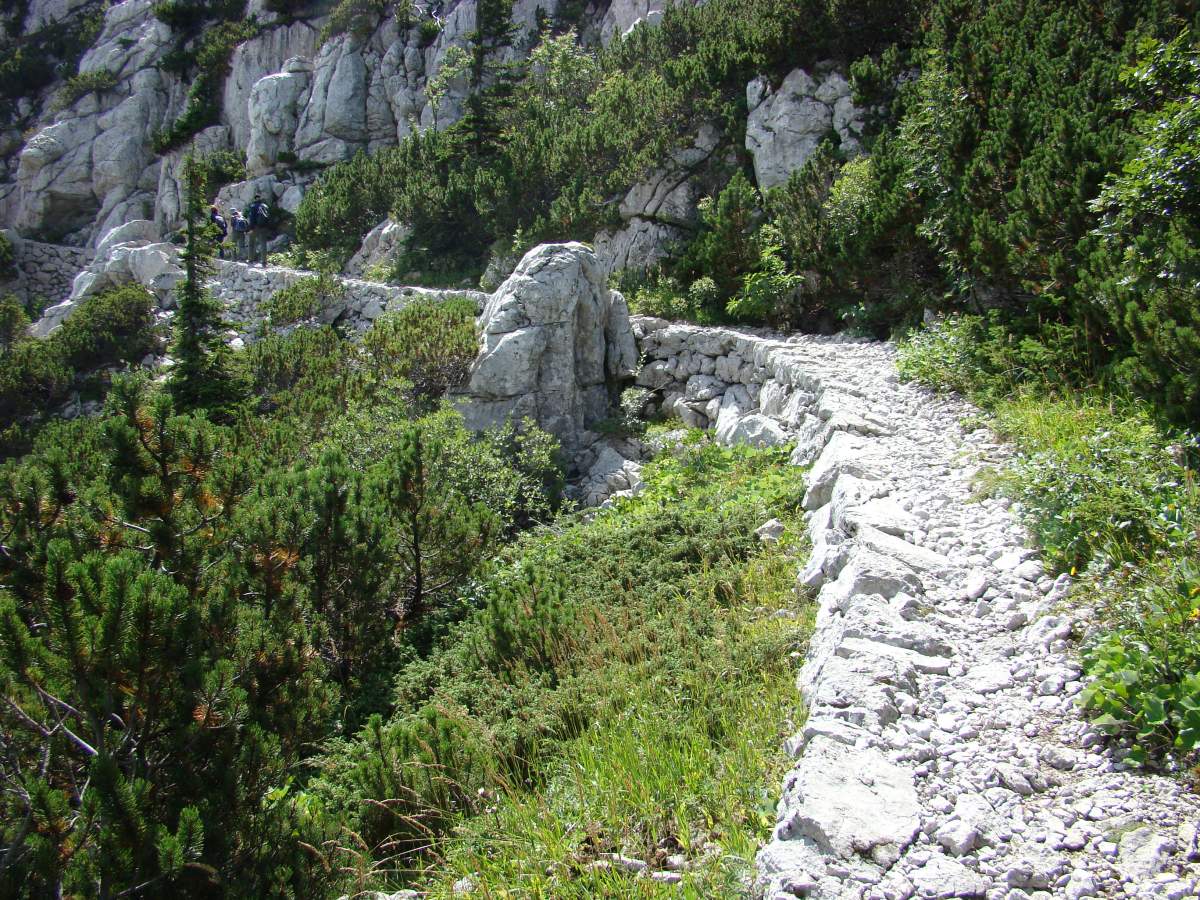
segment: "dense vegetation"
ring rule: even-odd
[[[26,337],[29,318],[23,305],[11,295],[0,299],[0,422],[5,423],[0,438],[0,452],[6,455],[25,447],[28,426],[56,412],[77,391],[86,399],[102,398],[107,384],[106,371],[137,363],[148,353],[159,348],[160,340],[154,331],[153,298],[141,287],[129,286],[90,297],[74,315],[44,341]]]
[[[780,452],[723,451],[696,437],[655,467],[643,497],[591,520],[557,515],[562,472],[555,442],[529,422],[473,436],[442,399],[475,354],[474,302],[414,302],[352,341],[314,322],[332,282],[319,276],[272,297],[271,317],[307,325],[230,352],[219,307],[204,289],[215,237],[204,210],[206,164],[189,157],[184,164],[187,217],[168,372],[156,382],[135,371],[113,374],[103,414],[70,421],[28,422],[29,451],[0,465],[0,735],[0,887],[6,895],[324,896],[369,887],[429,882],[484,852],[501,882],[525,857],[502,861],[475,819],[491,805],[517,820],[571,758],[619,758],[635,737],[662,745],[658,793],[615,804],[605,791],[580,801],[607,805],[581,847],[566,820],[538,814],[539,838],[558,847],[553,891],[589,895],[613,876],[587,866],[610,848],[655,861],[670,851],[691,857],[696,885],[737,885],[769,821],[762,785],[778,775],[780,731],[789,724],[791,658],[804,635],[801,622],[766,615],[791,604],[796,535],[764,548],[753,532],[769,516],[795,517],[803,486]],[[6,397],[45,412],[46,397],[21,395],[33,360],[49,360],[80,376],[160,347],[147,293],[129,288],[93,298],[46,341],[25,340],[21,307],[4,302]],[[671,798],[669,818],[654,806]]]
[[[217,886],[263,897],[291,882],[302,897],[309,860],[264,799],[330,735],[355,732],[368,713],[388,710],[393,702],[387,684],[407,656],[428,643],[499,539],[519,525],[547,517],[555,502],[553,445],[535,431],[471,438],[451,413],[415,413],[397,375],[406,362],[386,333],[350,352],[332,332],[308,330],[258,343],[242,362],[253,391],[239,406],[222,405],[219,425],[204,412],[178,413],[169,393],[134,377],[116,381],[104,417],[45,428],[30,454],[3,469],[4,590],[0,604],[0,656],[6,701],[3,709],[4,885],[32,896],[64,892],[112,896],[145,883],[200,894]]]
[[[526,63],[502,67],[492,62],[498,49],[512,39],[504,25],[510,4],[495,0],[482,6],[491,11],[472,37],[472,52],[462,56],[461,77],[468,81],[467,116],[451,127],[414,136],[397,148],[335,166],[306,197],[297,217],[297,233],[308,246],[353,252],[358,237],[390,212],[414,226],[406,267],[480,268],[491,249],[525,248],[543,239],[591,238],[597,227],[610,222],[623,192],[658,165],[670,150],[692,140],[702,123],[714,121],[726,130],[725,148],[740,148],[745,109],[745,83],[758,72],[778,73],[829,55],[871,51],[910,28],[913,8],[880,3],[850,5],[824,0],[720,0],[698,8],[669,8],[659,27],[640,29],[603,52],[581,48],[570,31],[558,37],[548,32]],[[731,174],[714,159],[716,185]]]

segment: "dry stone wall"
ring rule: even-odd
[[[42,300],[56,303],[70,295],[73,280],[77,274],[91,262],[92,253],[84,249],[44,243],[21,238],[12,232],[6,232],[13,249],[17,276],[7,281],[0,281],[0,293],[13,292],[21,301]]]
[[[210,292],[224,305],[226,317],[242,338],[253,337],[265,320],[264,304],[273,294],[304,279],[315,277],[312,272],[277,266],[262,267],[220,259],[216,264],[216,275],[208,284]],[[323,307],[315,319],[321,324],[340,324],[357,331],[365,330],[386,312],[398,310],[419,297],[442,300],[450,296],[469,296],[481,308],[488,296],[478,291],[429,289],[419,287],[394,285],[337,276],[338,295]]]

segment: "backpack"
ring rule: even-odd
[[[212,223],[216,225],[223,237],[227,236],[228,232],[228,227],[225,218],[215,213],[211,218]]]
[[[269,224],[269,212],[265,203],[259,201],[251,205],[249,209],[249,220],[252,227],[264,226]]]
[[[235,233],[247,233],[250,229],[250,224],[245,217],[239,215],[233,219],[233,229]]]

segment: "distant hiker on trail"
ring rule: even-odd
[[[250,262],[257,260],[265,267],[267,232],[270,221],[269,209],[263,200],[260,194],[256,193],[247,213],[250,227]]]
[[[249,238],[251,227],[249,222],[238,209],[234,208],[231,211],[235,243],[235,259],[249,262]]]
[[[225,245],[225,241],[228,235],[228,226],[225,218],[220,215],[219,209],[216,205],[210,206],[210,215],[209,220],[218,230],[220,234],[220,238],[218,242],[218,254],[220,259],[224,259]]]

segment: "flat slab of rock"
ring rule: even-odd
[[[809,744],[791,787],[781,802],[782,813],[776,836],[785,839],[807,838],[824,850],[845,859],[862,856],[880,865],[890,865],[914,839],[920,825],[919,805],[912,775],[892,763],[878,750],[853,748],[818,735]]]

